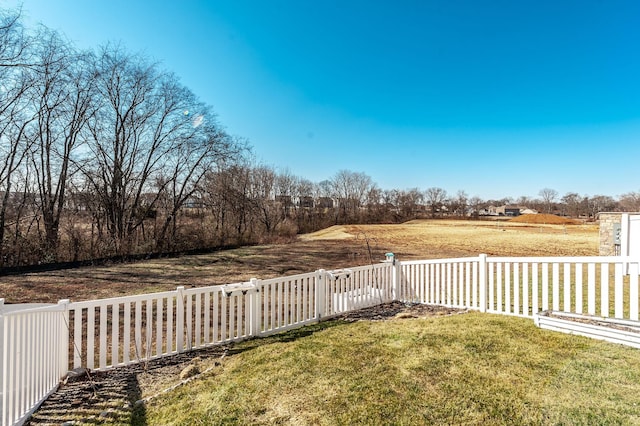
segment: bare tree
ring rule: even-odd
[[[419,207],[424,201],[424,194],[417,188],[412,188],[408,190],[396,191],[393,198],[394,198],[393,202],[398,212],[403,220],[412,219],[416,217],[418,212]]]
[[[640,211],[640,192],[629,192],[620,196],[619,202],[621,206],[625,211],[638,212]]]
[[[0,9],[0,73],[4,72],[8,69],[23,67],[28,65],[27,56],[28,39],[26,35],[20,19],[20,12],[7,11]]]
[[[617,211],[619,208],[618,203],[610,196],[600,195],[596,195],[592,197],[585,197],[588,207],[590,216],[595,218],[598,213],[602,212],[606,212]]]
[[[27,46],[28,40],[21,26],[18,14],[13,14],[0,10],[0,264],[4,264],[4,254],[6,222],[7,211],[12,199],[13,185],[16,174],[23,163],[30,146],[25,140],[25,134],[29,124],[34,118],[27,108],[27,93],[33,82],[28,73],[28,53]],[[15,224],[17,230],[20,225],[18,220]]]
[[[338,201],[338,214],[336,217],[336,223],[339,223],[339,214],[342,213],[343,221],[350,221],[357,220],[360,207],[363,205],[367,194],[373,185],[371,178],[366,174],[359,172],[353,172],[346,170],[341,170],[335,174],[331,180],[331,186],[333,193]]]
[[[251,169],[247,164],[241,163],[220,167],[214,172],[207,174],[203,183],[205,203],[212,213],[218,239],[221,244],[226,244],[230,242],[244,242],[252,219],[251,216],[253,207],[251,203]]]
[[[544,188],[539,191],[539,195],[544,203],[545,207],[547,213],[551,213],[553,208],[553,204],[558,197],[558,193],[556,190],[548,188]]]
[[[441,211],[443,204],[447,198],[447,193],[444,189],[437,187],[429,187],[425,192],[425,197],[427,204],[430,208],[432,218],[435,218],[437,212]]]
[[[469,201],[469,203],[473,217],[476,218],[479,216],[480,210],[483,203],[483,200],[478,196],[473,196]]]
[[[175,148],[167,152],[163,169],[158,170],[157,175],[162,175],[160,189],[166,193],[168,200],[166,216],[157,239],[157,248],[165,247],[167,234],[171,228],[171,239],[175,241],[177,229],[177,216],[182,207],[190,200],[197,202],[194,198],[196,193],[201,190],[201,184],[207,172],[216,166],[233,162],[243,149],[242,143],[226,134],[215,120],[210,108],[198,102],[192,92],[177,83],[177,79],[171,78],[164,82],[163,101],[166,106],[175,112],[171,117],[166,117],[167,125],[173,127],[172,134],[166,137],[174,139]],[[181,116],[180,111],[190,111],[186,121]],[[171,119],[175,119],[176,123],[170,123]]]
[[[93,162],[85,170],[85,176],[90,181],[104,208],[108,232],[114,244],[116,253],[126,251],[123,245],[131,246],[134,233],[144,222],[146,215],[139,213],[146,208],[153,208],[164,188],[153,188],[159,182],[168,186],[173,179],[158,179],[169,169],[180,175],[185,170],[181,166],[178,172],[175,168],[175,159],[190,155],[198,149],[192,149],[194,143],[193,130],[194,120],[205,120],[204,114],[201,118],[191,116],[190,111],[185,108],[185,91],[176,81],[176,76],[163,72],[140,56],[128,54],[119,46],[106,46],[101,52],[97,62],[97,88],[101,97],[101,103],[97,113],[90,122],[91,138],[88,144]]]
[[[285,169],[276,174],[275,187],[275,191],[279,201],[284,209],[285,218],[291,217],[292,213],[292,209],[295,210],[294,196],[296,191],[297,177],[293,175],[290,171]]]
[[[466,217],[467,215],[468,203],[469,197],[464,190],[459,190],[456,194],[456,198],[453,198],[455,208],[453,210],[454,214],[461,217]]]
[[[578,193],[569,192],[562,197],[561,200],[565,209],[565,213],[572,217],[579,217],[580,213],[580,207],[582,202],[582,198]]]
[[[91,62],[88,54],[79,54],[55,32],[42,27],[37,37],[38,43],[35,49],[35,62],[31,69],[35,83],[32,88],[31,106],[36,117],[33,130],[29,135],[32,140],[33,148],[31,160],[33,162],[39,197],[39,206],[45,230],[45,252],[50,260],[55,260],[57,255],[60,221],[65,204],[68,182],[75,171],[73,167],[76,158],[75,154],[81,143],[81,134],[94,112],[94,89],[95,81]]]

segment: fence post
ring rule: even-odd
[[[487,298],[486,294],[487,290],[487,254],[479,254],[479,280],[480,312],[486,312],[487,304]]]
[[[251,329],[252,336],[256,336],[260,335],[261,331],[261,303],[262,299],[261,282],[255,278],[251,278],[250,281],[255,290],[252,297],[250,299],[252,305],[251,308],[251,315],[250,319]]]
[[[392,261],[392,284],[391,282],[392,301],[399,300],[400,294],[399,281],[401,278],[401,263],[394,258],[393,256]]]
[[[185,288],[184,286],[179,286],[176,290],[177,295],[176,296],[176,351],[179,353],[184,351],[184,319],[184,297],[183,292]]]
[[[315,300],[315,316],[316,320],[320,320],[324,314],[326,309],[325,303],[326,293],[325,294],[326,286],[326,272],[324,269],[316,270],[316,277]]]
[[[62,378],[69,370],[69,317],[69,309],[70,299],[64,299],[59,301],[58,304],[61,308],[62,321],[60,321],[59,329],[58,358],[59,356],[58,373],[59,378]]]

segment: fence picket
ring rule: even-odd
[[[596,315],[596,263],[590,262],[587,266],[587,272],[588,276],[587,279],[588,301],[588,305],[587,309],[588,314],[592,315]]]
[[[576,263],[575,266],[575,312],[579,314],[583,313],[583,263]]]
[[[539,306],[539,298],[540,294],[539,289],[539,263],[533,263],[532,266],[532,298],[532,314],[536,314],[540,311]]]
[[[164,315],[164,298],[156,298],[156,349],[155,353],[158,357],[164,354],[163,347],[163,343],[164,335],[163,337]]]
[[[515,315],[520,315],[520,264],[516,262],[513,265],[513,310],[512,310]],[[524,313],[524,309],[522,312]]]
[[[633,320],[638,321],[639,313],[638,305],[639,303],[639,291],[638,287],[639,283],[639,276],[640,272],[638,263],[630,263],[630,269],[629,273],[630,277],[630,283],[629,296],[630,304],[629,311],[630,319]]]
[[[624,318],[623,309],[623,302],[624,304],[623,295],[624,290],[623,287],[623,264],[617,263],[615,266],[614,294],[614,318]]]
[[[609,306],[609,264],[605,263],[601,265],[601,276],[600,274],[601,282],[601,310],[600,315],[603,317],[610,317]]]
[[[99,367],[103,368],[107,366],[107,305],[100,305],[99,310],[100,314],[99,319],[100,334],[99,335],[100,342],[99,351]]]
[[[130,302],[125,302],[123,316],[124,314],[123,335],[123,362],[128,365],[131,361],[131,304]]]
[[[111,356],[113,366],[117,366],[119,363],[119,332],[120,328],[119,315],[119,304],[112,304],[112,322],[111,345],[112,349]]]
[[[542,310],[545,311],[549,309],[549,264],[545,261],[542,265]]]
[[[552,264],[552,306],[553,310],[558,311],[560,310],[560,265],[557,261]]]

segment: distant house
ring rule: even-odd
[[[320,197],[317,202],[317,207],[320,208],[333,208],[334,206],[334,201],[332,198],[328,197]]]
[[[309,196],[301,196],[299,202],[299,206],[302,208],[313,208],[314,206],[314,201],[313,197]]]
[[[537,214],[537,211],[530,209],[525,206],[509,205],[504,205],[499,207],[489,206],[485,211],[485,215],[491,215],[504,216],[515,217],[524,214]],[[480,214],[482,215],[482,211]]]
[[[507,205],[503,206],[503,215],[506,216],[519,216],[521,213],[521,207],[513,205]]]
[[[480,216],[496,216],[498,215],[497,211],[497,207],[496,207],[492,205],[487,207],[479,209],[478,214]]]

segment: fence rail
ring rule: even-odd
[[[51,392],[70,368],[106,369],[218,344],[285,331],[347,312],[396,300],[404,302],[425,303],[533,318],[541,311],[553,310],[638,321],[639,307],[638,281],[639,261],[626,257],[570,257],[512,258],[481,255],[477,257],[400,262],[392,259],[379,264],[330,271],[320,270],[306,274],[201,288],[178,287],[175,291],[80,302],[63,301],[51,307],[3,313],[0,298],[0,338],[2,345],[0,364],[2,426],[18,424]]]

